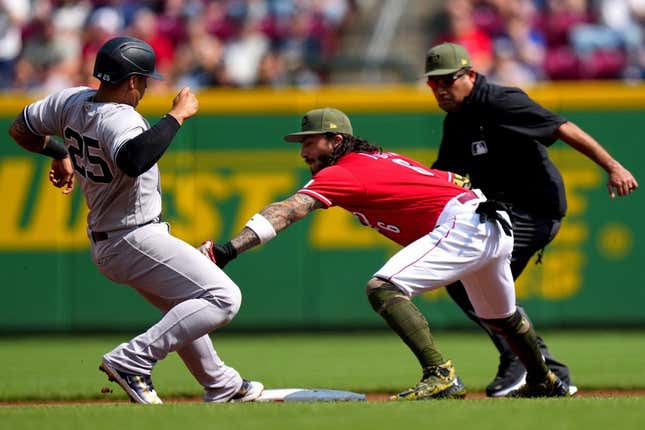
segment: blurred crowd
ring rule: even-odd
[[[115,35],[129,35],[146,41],[156,50],[158,70],[165,76],[166,81],[150,83],[157,86],[177,87],[188,85],[195,89],[212,86],[244,87],[259,86],[315,86],[325,82],[328,76],[327,61],[337,50],[339,38],[356,6],[353,0],[192,0],[138,1],[63,0],[0,0],[0,90],[12,89],[39,92],[47,92],[74,85],[97,86],[98,82],[92,75],[95,53],[104,42]]]
[[[329,81],[331,60],[338,51],[340,39],[357,12],[359,0],[120,0],[0,0],[0,90],[13,89],[25,91],[48,92],[74,85],[96,86],[98,82],[91,77],[94,57],[99,47],[114,35],[129,35],[146,40],[157,52],[159,70],[167,80],[152,85],[173,88],[188,85],[195,89],[214,86],[238,87],[271,86],[313,87]],[[645,0],[451,0],[442,2],[441,12],[433,16],[430,27],[431,39],[427,46],[444,41],[462,43],[471,53],[475,67],[496,82],[521,85],[543,80],[588,79],[641,79],[645,74]]]
[[[504,84],[521,85],[543,80],[614,79],[639,80],[645,76],[645,50],[643,42],[643,34],[645,30],[645,0],[451,0],[446,2],[441,12],[432,18],[431,28],[435,29],[435,43],[449,41],[465,45],[472,55],[475,67],[496,82]]]

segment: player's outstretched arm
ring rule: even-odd
[[[556,137],[562,140],[566,143],[592,160],[606,171],[608,175],[607,187],[611,198],[615,198],[616,194],[623,196],[630,194],[638,188],[638,183],[630,171],[625,168],[609,154],[607,150],[600,145],[595,139],[571,122],[566,122],[560,126],[556,132]]]
[[[283,230],[293,223],[301,219],[314,210],[324,206],[321,202],[305,194],[296,193],[283,201],[272,203],[256,214],[249,220],[239,234],[223,245],[213,244],[211,240],[204,242],[198,249],[203,253],[222,269],[230,261],[236,258],[238,254],[270,240]]]
[[[297,193],[282,201],[270,204],[249,220],[243,230],[230,241],[239,254],[253,247],[270,240],[287,227],[297,221],[303,218],[316,209],[323,207],[323,204],[318,200],[310,196],[301,193]]]

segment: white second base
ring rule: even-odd
[[[323,389],[289,388],[284,388],[280,389],[265,389],[261,396],[255,402],[303,402],[326,401],[361,401],[366,399],[365,395],[348,391]]]

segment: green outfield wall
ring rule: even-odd
[[[332,106],[345,110],[352,117],[355,133],[391,150],[407,154],[428,164],[434,160],[440,137],[442,116],[428,90],[421,87],[378,87],[374,88],[337,87],[314,91],[281,90],[216,91],[199,94],[201,114],[185,123],[161,163],[165,218],[171,225],[173,234],[195,245],[210,237],[222,242],[240,230],[246,220],[269,202],[286,197],[309,179],[309,172],[300,159],[298,145],[284,143],[281,136],[298,128],[302,113],[315,107]],[[131,330],[144,328],[158,319],[158,312],[128,287],[108,282],[91,263],[85,223],[86,208],[79,190],[66,197],[47,182],[49,159],[22,151],[5,133],[0,142],[0,262],[2,293],[0,304],[0,332],[35,331]],[[564,176],[570,209],[556,241],[547,248],[541,265],[531,264],[517,284],[518,297],[540,327],[645,325],[645,238],[643,189],[628,198],[609,199],[605,172],[559,141],[548,150]],[[317,212],[280,234],[278,238],[230,263],[226,270],[243,290],[243,307],[227,330],[240,330],[384,327],[384,323],[373,313],[364,295],[365,282],[397,248],[338,208]],[[578,83],[534,87],[527,91],[540,102],[570,119],[592,134],[641,181],[645,181],[645,86],[635,85]],[[416,299],[433,327],[468,327],[472,325],[441,290]],[[31,98],[24,95],[0,95],[0,128],[6,130],[14,117]],[[150,95],[140,110],[153,122],[169,108],[172,95]]]

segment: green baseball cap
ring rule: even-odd
[[[424,76],[436,76],[447,75],[466,67],[472,67],[470,56],[465,48],[461,45],[450,43],[443,43],[430,48],[426,55],[426,63]]]
[[[326,107],[323,108],[311,110],[304,115],[301,122],[301,131],[292,133],[284,136],[284,140],[288,142],[302,142],[305,137],[309,135],[329,133],[347,134],[352,135],[353,131],[349,118],[341,111],[333,108]]]

